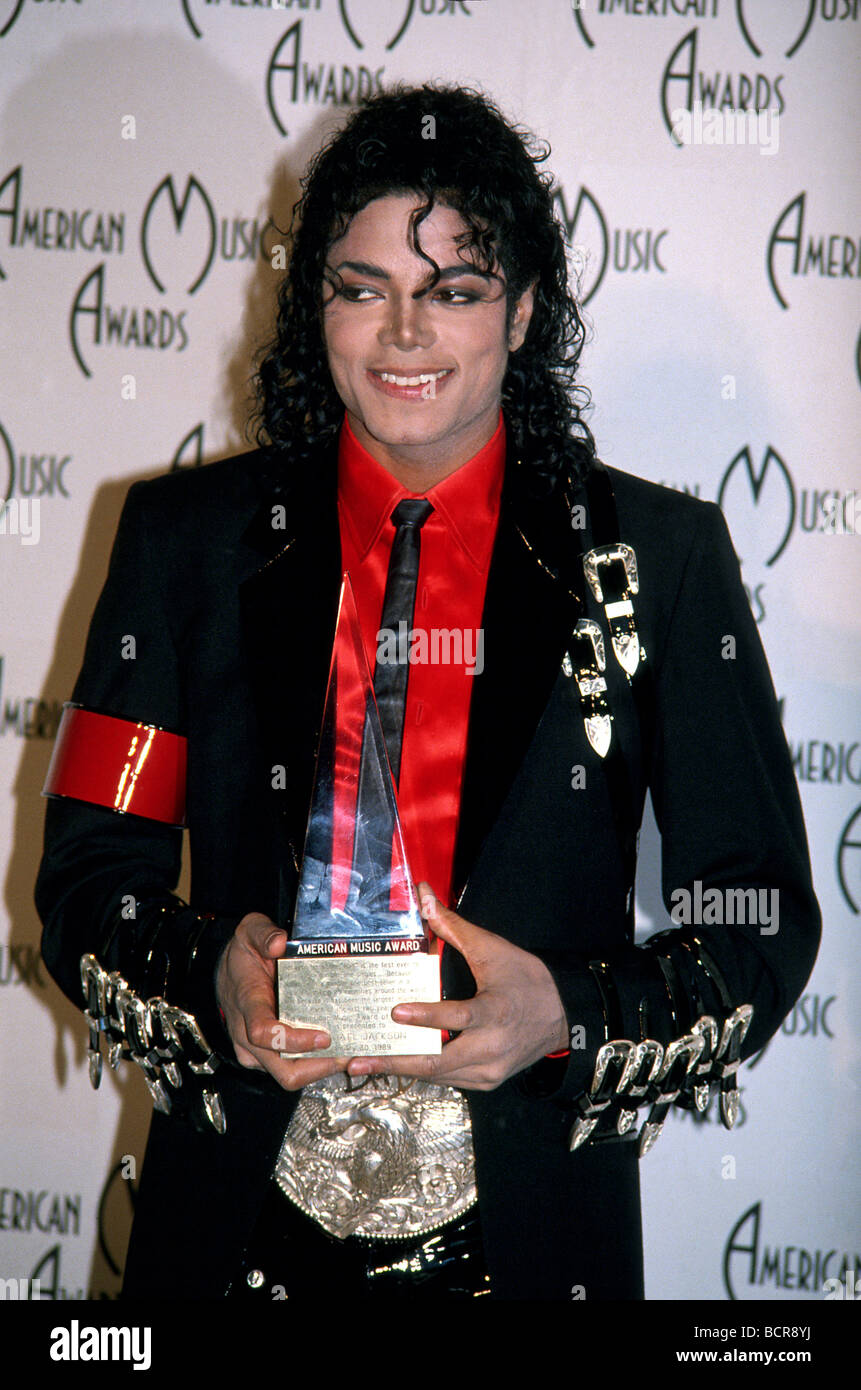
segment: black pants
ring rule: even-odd
[[[491,1292],[485,1264],[477,1204],[456,1221],[427,1234],[396,1240],[382,1240],[351,1236],[339,1241],[302,1213],[281,1191],[273,1179],[270,1184],[261,1214],[227,1298],[258,1302],[337,1295],[374,1299],[433,1297],[464,1300]]]

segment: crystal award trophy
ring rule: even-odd
[[[285,956],[277,962],[279,1020],[293,1027],[324,1029],[332,1037],[329,1049],[282,1056],[349,1056],[436,1055],[442,1050],[440,1030],[394,1022],[390,1010],[398,1003],[440,1001],[439,957],[430,947],[407,862],[395,789],[349,576],[344,574],[294,918]]]

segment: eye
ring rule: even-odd
[[[470,291],[454,288],[444,288],[438,292],[438,296],[445,303],[454,305],[459,304],[465,304],[477,302],[480,296]]]
[[[367,286],[353,285],[344,285],[339,292],[340,296],[350,302],[365,302],[367,297],[373,297],[378,293]]]

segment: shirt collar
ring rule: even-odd
[[[501,409],[498,424],[489,441],[467,462],[426,492],[410,493],[357,440],[345,415],[339,438],[338,463],[338,494],[340,508],[363,561],[377,541],[395,506],[406,497],[427,497],[435,509],[427,525],[437,518],[449,528],[458,544],[477,568],[487,568],[500,504],[506,457],[506,431]]]

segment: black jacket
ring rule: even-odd
[[[168,979],[152,979],[137,947],[148,920],[119,921],[119,898],[130,893],[149,905],[171,900],[180,866],[180,831],[67,799],[48,802],[45,851],[36,891],[46,963],[65,992],[80,1005],[79,959],[89,951],[144,996],[158,992],[195,1014],[224,1063],[216,1074],[229,1126],[224,1136],[154,1114],[126,1270],[126,1293],[221,1297],[253,1227],[296,1096],[237,1064],[215,1008],[213,979],[218,957],[241,917],[255,909],[288,924],[303,839],[340,582],[335,450],[287,492],[287,531],[272,526],[272,499],[257,452],[132,486],[72,699],[97,711],[160,726],[187,736],[192,903],[170,923]],[[485,668],[474,689],[455,868],[461,915],[543,957],[555,978],[571,1025],[584,1025],[586,1045],[573,1051],[552,1095],[540,1098],[523,1075],[490,1092],[469,1092],[482,1223],[495,1296],[565,1299],[581,1284],[588,1300],[643,1297],[637,1150],[630,1142],[568,1150],[573,1101],[591,1075],[605,1025],[588,960],[608,961],[617,985],[625,1037],[639,1037],[641,1001],[646,1001],[649,1035],[665,1042],[678,1033],[653,953],[631,944],[625,922],[625,876],[605,775],[587,740],[571,680],[560,668],[574,624],[584,612],[582,569],[567,498],[535,499],[510,456],[484,614]],[[765,936],[756,925],[700,928],[736,1004],[754,1004],[744,1057],[764,1046],[805,986],[815,958],[820,931],[799,800],[767,667],[719,508],[611,469],[622,539],[635,548],[639,568],[638,623],[655,681],[655,730],[643,748],[630,690],[611,655],[607,671],[616,735],[622,742],[637,823],[649,786],[662,839],[664,897],[699,880],[706,886],[778,888],[779,931]],[[215,914],[189,963],[188,941],[199,911]],[[276,764],[287,768],[287,790],[271,788]],[[586,788],[571,788],[575,765],[586,767]],[[122,656],[127,635],[135,636],[135,659]]]

